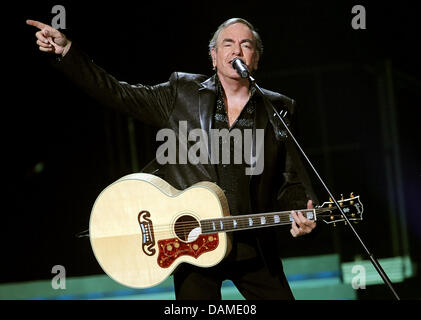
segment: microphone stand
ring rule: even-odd
[[[283,125],[287,132],[294,142],[296,146],[304,157],[333,201],[337,207],[340,211],[347,224],[351,229],[354,234],[366,252],[370,259],[373,265],[379,274],[394,296],[396,300],[400,300],[400,298],[394,289],[390,280],[382,268],[377,260],[364,243],[344,212],[326,185],[300,145],[290,130],[285,122],[271,102],[264,94],[261,88],[257,84],[252,76],[247,72],[247,77],[251,84],[263,98],[267,105],[271,106],[274,112],[281,121]]]

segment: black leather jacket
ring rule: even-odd
[[[152,86],[138,84],[134,85],[119,81],[99,67],[74,43],[65,57],[57,59],[53,65],[95,99],[106,105],[124,112],[143,122],[162,128],[169,128],[178,133],[179,121],[187,121],[188,130],[200,128],[209,133],[212,127],[213,111],[215,106],[216,92],[215,75],[209,78],[202,75],[173,72],[168,82]],[[282,129],[282,125],[260,96],[256,108],[255,128],[265,129],[264,142],[264,169],[262,174],[252,176],[250,180],[250,188],[253,210],[258,213],[280,210],[301,209],[306,208],[307,199],[316,200],[306,172],[300,158]],[[212,164],[174,164],[161,165],[154,159],[143,171],[159,175],[176,188],[183,189],[197,182],[205,180],[217,182],[216,171]],[[259,248],[269,267],[279,266],[280,260],[276,253],[277,240],[273,228],[265,228],[256,231]],[[274,105],[281,114],[286,114],[285,118],[292,129],[294,120],[295,101],[281,94],[264,89],[264,94]]]

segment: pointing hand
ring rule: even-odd
[[[67,39],[65,35],[56,29],[50,26],[38,21],[32,20],[26,20],[26,23],[39,29],[39,31],[35,33],[37,40],[37,44],[40,50],[44,52],[59,54],[63,56],[67,53],[71,45],[71,40]]]

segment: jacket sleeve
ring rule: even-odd
[[[72,43],[71,47],[67,54],[62,58],[58,58],[53,61],[53,66],[57,69],[89,95],[102,104],[128,114],[145,123],[160,127],[165,126],[174,106],[177,87],[178,73],[173,73],[168,82],[152,86],[138,84],[133,85],[120,81],[95,64],[85,52],[82,51],[76,43]]]

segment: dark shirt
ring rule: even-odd
[[[248,165],[245,161],[243,152],[238,156],[236,164],[235,152],[243,151],[243,147],[238,149],[238,142],[243,144],[244,130],[247,129],[252,130],[254,123],[256,105],[254,91],[252,90],[250,98],[233,124],[229,126],[228,118],[224,101],[224,89],[216,76],[217,90],[217,97],[214,115],[213,128],[218,130],[227,129],[231,135],[228,135],[230,141],[219,139],[219,160],[216,169],[218,177],[218,184],[223,190],[227,199],[231,215],[241,215],[253,213],[251,209],[250,186],[250,175],[247,175],[245,170]],[[244,231],[233,232],[233,245],[231,253],[228,259],[240,260],[256,257],[255,240],[253,236],[253,231],[243,230]],[[229,150],[229,161],[224,162],[223,156],[224,148],[225,152]],[[234,137],[240,137],[241,141],[234,141]],[[229,149],[226,145],[229,141]],[[237,142],[237,147],[234,146]],[[235,128],[237,132],[233,131]]]

